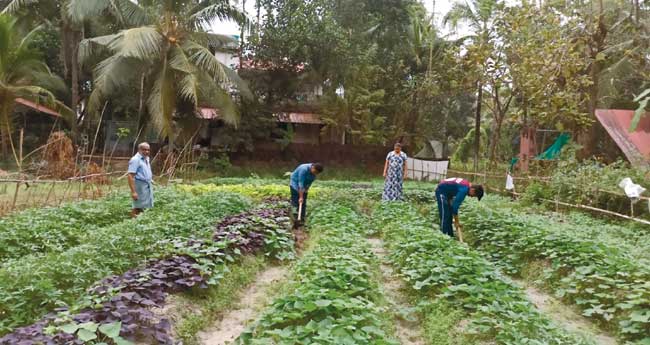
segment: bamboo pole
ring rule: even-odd
[[[550,203],[554,203],[557,205],[567,206],[570,207],[584,209],[609,215],[617,217],[644,224],[650,225],[650,221],[633,217],[619,213],[590,206],[578,204],[573,204],[556,200],[552,200],[541,198],[539,200]],[[495,191],[495,192],[504,193],[501,189],[486,186],[487,189]],[[516,193],[517,197],[521,195],[521,193]]]

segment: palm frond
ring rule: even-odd
[[[39,25],[30,31],[22,38],[20,43],[18,47],[20,49],[24,47],[26,48],[30,47],[30,46],[33,42],[35,34],[36,34],[42,30],[43,30],[44,26],[45,25]]]
[[[205,6],[201,6],[196,9],[194,13],[190,13],[188,20],[189,24],[195,28],[206,27],[216,20],[227,21],[233,21],[244,27],[246,31],[250,30],[252,23],[245,14],[234,6],[230,5],[229,1],[219,1],[219,3]]]
[[[198,103],[198,82],[196,76],[196,68],[192,65],[184,51],[179,46],[174,46],[170,49],[169,58],[169,66],[173,69],[183,74],[178,86],[178,93],[180,97],[189,101],[196,106]]]
[[[0,58],[3,58],[9,55],[11,52],[10,44],[13,42],[12,38],[15,32],[14,32],[13,28],[15,24],[15,20],[9,16],[4,14],[0,16]],[[2,63],[1,59],[0,63]]]
[[[104,50],[108,50],[110,45],[118,36],[118,34],[111,34],[113,35],[108,35],[91,38],[82,40],[79,45],[78,51],[78,55],[79,63],[83,66],[92,57],[99,55],[100,52]]]
[[[3,9],[2,13],[14,14],[27,7],[28,6],[36,4],[40,1],[38,0],[13,0]]]
[[[172,72],[163,64],[155,79],[154,84],[147,101],[148,108],[154,127],[161,132],[164,136],[173,137],[173,115],[176,105],[176,94],[173,86],[175,82]]]
[[[443,17],[443,23],[446,25],[450,25],[451,28],[455,30],[459,27],[460,22],[465,21],[472,22],[476,22],[479,20],[472,9],[467,3],[463,3],[455,2],[452,6],[451,10]]]
[[[66,99],[70,94],[70,88],[63,79],[58,76],[51,74],[48,69],[47,71],[33,71],[32,73],[33,81],[34,85],[39,86],[52,92],[58,95],[60,99]]]
[[[182,72],[187,74],[194,73],[196,69],[192,64],[189,59],[184,50],[179,47],[175,45],[170,48],[169,55],[169,66],[177,71]]]
[[[188,41],[184,43],[182,48],[189,53],[189,60],[199,69],[209,74],[218,83],[229,83],[236,87],[241,92],[242,96],[249,99],[253,97],[251,92],[246,83],[236,72],[224,65],[206,48],[194,42]]]
[[[222,64],[207,48],[192,41],[188,40],[182,43],[182,48],[189,57],[189,59],[196,67],[205,72],[217,80],[217,82],[224,82],[228,81],[228,76],[224,70],[228,68]]]
[[[106,99],[114,93],[133,83],[133,82],[143,68],[141,63],[137,60],[123,57],[114,55],[98,63],[93,72],[94,76],[93,89],[88,98],[88,103],[87,107],[89,115],[96,117],[101,110]]]
[[[199,88],[198,79],[196,74],[192,73],[188,73],[182,78],[180,80],[178,84],[178,93],[181,98],[191,102],[194,106],[198,106]]]
[[[67,15],[73,22],[77,23],[81,23],[92,18],[98,17],[108,10],[110,6],[110,0],[69,0],[66,7]]]
[[[164,37],[161,34],[155,27],[139,27],[121,31],[114,40],[109,43],[109,49],[114,52],[123,57],[130,57],[143,60],[159,58],[163,48]]]
[[[114,55],[98,63],[94,70],[94,77],[93,92],[95,101],[91,105],[89,101],[89,108],[92,113],[98,111],[104,98],[109,96],[131,84],[139,74],[142,67],[138,60],[122,57],[118,55]]]
[[[196,32],[191,34],[191,40],[205,47],[218,49],[226,47],[230,44],[235,44],[236,40],[232,37],[227,35],[218,34],[203,32]]]
[[[223,121],[234,126],[238,125],[240,119],[240,115],[234,102],[229,94],[212,79],[206,76],[199,76],[201,96],[200,100],[202,105],[208,105],[216,108],[220,110],[219,113]]]
[[[146,12],[144,8],[130,0],[110,0],[113,11],[120,13],[124,25],[128,27],[134,27],[146,25],[151,24]]]

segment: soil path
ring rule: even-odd
[[[254,282],[239,295],[239,301],[236,307],[225,313],[221,319],[207,331],[198,333],[201,345],[224,345],[233,341],[244,331],[246,327],[258,314],[260,310],[267,303],[270,292],[274,284],[285,279],[288,274],[288,267],[284,266],[272,266],[259,273]]]
[[[593,340],[599,345],[618,345],[618,341],[615,338],[599,329],[597,326],[574,310],[555,298],[522,281],[515,281],[515,283],[523,288],[529,300],[545,315],[551,318],[556,324],[561,326],[573,333],[585,335]]]
[[[368,241],[372,248],[373,253],[379,258],[381,263],[380,267],[382,278],[382,286],[385,296],[395,315],[395,321],[396,335],[399,341],[403,345],[425,345],[423,338],[422,340],[420,325],[416,317],[407,312],[413,308],[408,302],[402,291],[404,287],[403,283],[396,273],[391,265],[387,263],[386,252],[382,240],[377,238],[370,238]]]

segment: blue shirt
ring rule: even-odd
[[[128,173],[135,174],[135,179],[146,182],[151,182],[153,177],[153,176],[149,160],[149,158],[138,153],[132,157],[129,162]]]
[[[469,191],[471,184],[466,180],[458,178],[450,178],[442,181],[437,187],[436,192],[445,195],[450,201],[453,197],[452,210],[452,214],[457,215],[460,207],[462,203],[467,195]]]
[[[312,163],[300,164],[292,173],[290,180],[290,186],[298,191],[303,190],[308,190],[311,185],[316,178],[317,177],[313,174],[311,172]]]

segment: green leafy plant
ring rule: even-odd
[[[396,344],[385,331],[386,327],[381,316],[383,311],[378,303],[379,297],[378,287],[372,276],[372,263],[376,259],[371,253],[362,236],[364,232],[363,218],[354,212],[350,206],[330,203],[319,207],[314,213],[310,224],[311,232],[321,237],[316,247],[298,262],[295,269],[295,277],[287,290],[291,292],[275,300],[268,310],[246,331],[236,341],[240,344],[312,344],[316,343],[329,344]]]
[[[0,334],[5,333],[16,327],[32,322],[57,306],[74,304],[91,284],[109,275],[123,272],[151,258],[169,254],[167,245],[163,244],[162,240],[180,237],[208,237],[211,233],[211,228],[218,219],[232,213],[238,212],[250,206],[246,199],[230,193],[214,193],[196,196],[184,193],[171,192],[173,207],[155,208],[135,219],[89,230],[80,237],[79,244],[62,251],[49,253],[45,255],[28,255],[19,259],[6,261],[0,271]]]
[[[577,235],[572,231],[559,231],[549,228],[554,226],[553,222],[546,218],[540,218],[506,209],[493,208],[470,202],[464,211],[467,215],[465,225],[468,242],[489,254],[492,260],[510,274],[521,275],[533,263],[543,263],[542,275],[538,278],[544,285],[566,301],[575,304],[582,310],[584,315],[616,331],[621,339],[645,342],[650,341],[650,273],[646,260],[639,260],[620,248],[597,241],[590,237]]]
[[[388,246],[392,263],[397,267],[412,293],[420,298],[422,303],[426,301],[444,300],[448,305],[463,311],[470,321],[466,333],[474,335],[478,340],[494,341],[499,344],[520,344],[522,339],[529,339],[535,343],[552,344],[583,344],[588,343],[553,325],[550,320],[539,314],[520,289],[508,280],[488,261],[476,252],[437,231],[432,231],[430,219],[420,216],[416,208],[405,203],[381,203],[373,214],[373,224],[382,232]]]

